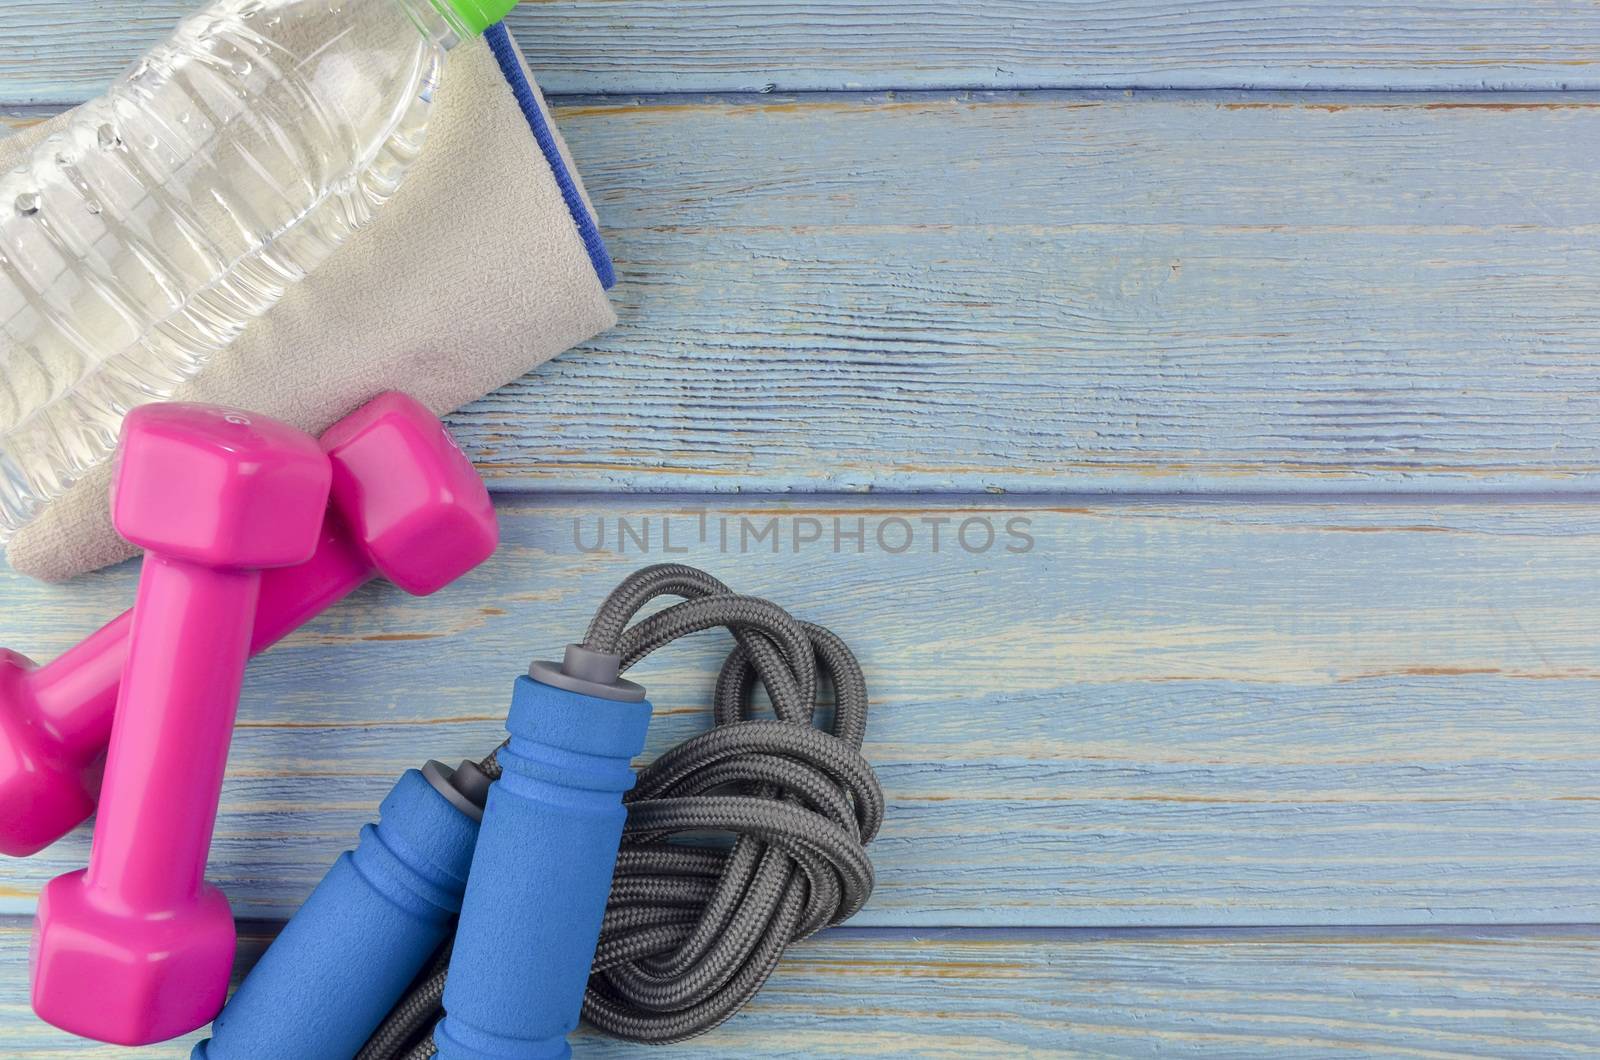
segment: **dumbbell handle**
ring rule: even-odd
[[[223,570],[147,552],[141,573],[132,637],[140,644],[128,661],[85,884],[114,897],[117,907],[160,912],[192,902],[200,892],[247,653],[261,578],[257,570]]]
[[[26,680],[38,713],[38,721],[60,741],[62,751],[86,767],[105,750],[110,737],[118,690],[127,656],[132,610],[126,611],[50,663],[30,672]],[[332,507],[326,516],[316,553],[308,562],[294,567],[270,569],[261,573],[258,602],[248,650],[251,655],[260,653],[373,578],[378,574]]]

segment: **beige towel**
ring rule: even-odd
[[[606,292],[611,267],[596,233],[591,208],[536,88],[508,34],[496,27],[487,38],[464,43],[451,54],[430,123],[428,143],[396,197],[361,231],[174,395],[175,400],[212,402],[259,411],[317,433],[383,390],[410,392],[440,415],[472,401],[616,323]],[[59,580],[127,558],[135,552],[112,529],[108,512],[109,461],[91,470],[8,542],[7,558],[15,571],[46,580]],[[0,171],[55,127],[53,121],[0,141]]]

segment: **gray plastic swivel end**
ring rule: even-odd
[[[464,761],[453,770],[442,762],[430,759],[421,770],[424,778],[455,807],[472,820],[481,822],[491,780],[475,762]]]
[[[577,644],[567,646],[563,661],[559,664],[552,661],[534,661],[529,668],[529,676],[540,683],[579,694],[621,702],[639,702],[645,699],[646,691],[642,686],[619,677],[621,660],[616,654],[593,651]]]

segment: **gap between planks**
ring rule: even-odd
[[[1600,1028],[1593,1004],[1600,933],[1593,929],[1514,931],[1283,932],[859,931],[848,927],[824,932],[791,948],[771,979],[738,1016],[688,1047],[697,1055],[720,1060],[747,1060],[752,1056],[1005,1057],[1071,1054],[1165,1056],[1177,1051],[1233,1057],[1323,1057],[1361,1053],[1439,1057],[1488,1054],[1551,1058],[1591,1053]],[[0,1044],[11,1055],[121,1057],[125,1052],[68,1038],[36,1022],[26,1009],[26,925],[0,924]],[[574,1040],[575,1056],[627,1058],[640,1055],[640,1047],[606,1040],[583,1028]],[[248,928],[241,934],[238,973],[253,961],[268,941]]]
[[[484,753],[501,738],[507,676],[586,625],[595,602],[631,569],[665,557],[694,563],[834,629],[859,651],[876,699],[867,755],[879,769],[892,810],[874,852],[880,886],[861,923],[910,926],[1593,922],[1597,915],[1593,687],[1600,674],[1594,615],[1600,506],[1572,504],[1231,505],[1199,501],[1030,504],[1021,498],[735,500],[692,510],[676,497],[582,499],[530,495],[500,504],[504,546],[495,561],[437,597],[417,601],[376,585],[295,635],[251,669],[212,865],[242,915],[274,917],[298,904],[400,773],[423,758]],[[713,520],[794,516],[781,533],[857,516],[946,519],[946,548],[911,556],[753,547],[748,554],[697,541],[698,510]],[[127,603],[135,571],[127,566],[54,590],[3,579],[0,643],[49,659]],[[704,692],[725,647],[711,635],[654,660],[642,674],[658,707],[649,756],[704,728]],[[1029,555],[965,554],[948,536],[971,514],[1025,515],[1038,544]],[[88,855],[83,832],[15,868],[1,909],[26,913],[39,884]],[[654,526],[656,555],[594,554],[573,540],[601,520]],[[667,556],[664,517],[675,520],[674,554]]]
[[[1074,86],[1173,87],[1557,88],[1600,84],[1595,53],[1600,17],[1582,0],[1546,0],[1540,3],[1476,0],[1451,5],[1338,1],[1293,6],[1266,0],[1220,0],[1200,6],[1164,0],[989,0],[984,5],[937,0],[908,9],[890,0],[546,0],[522,5],[507,18],[534,70],[562,91],[724,90]],[[0,67],[13,92],[36,99],[84,90],[112,74],[192,8],[190,0],[142,0],[118,8],[118,18],[41,18],[38,0],[0,3]]]
[[[840,941],[909,940],[931,943],[946,941],[989,941],[1033,944],[1114,941],[1190,943],[1222,938],[1237,942],[1394,942],[1398,943],[1466,941],[1475,938],[1542,940],[1600,940],[1600,924],[1459,924],[1355,924],[1314,927],[1304,925],[1204,926],[1163,927],[1157,926],[1095,927],[1032,926],[982,927],[954,925],[905,927],[840,925],[825,929],[817,938]],[[287,922],[287,918],[244,917],[236,921],[240,936],[273,939]],[[0,912],[0,933],[31,930],[33,915]]]

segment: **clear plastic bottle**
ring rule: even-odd
[[[516,0],[221,0],[181,23],[171,35],[0,180],[0,541],[112,451],[124,412],[166,396],[322,261],[395,192],[421,145],[446,50],[502,18]]]

